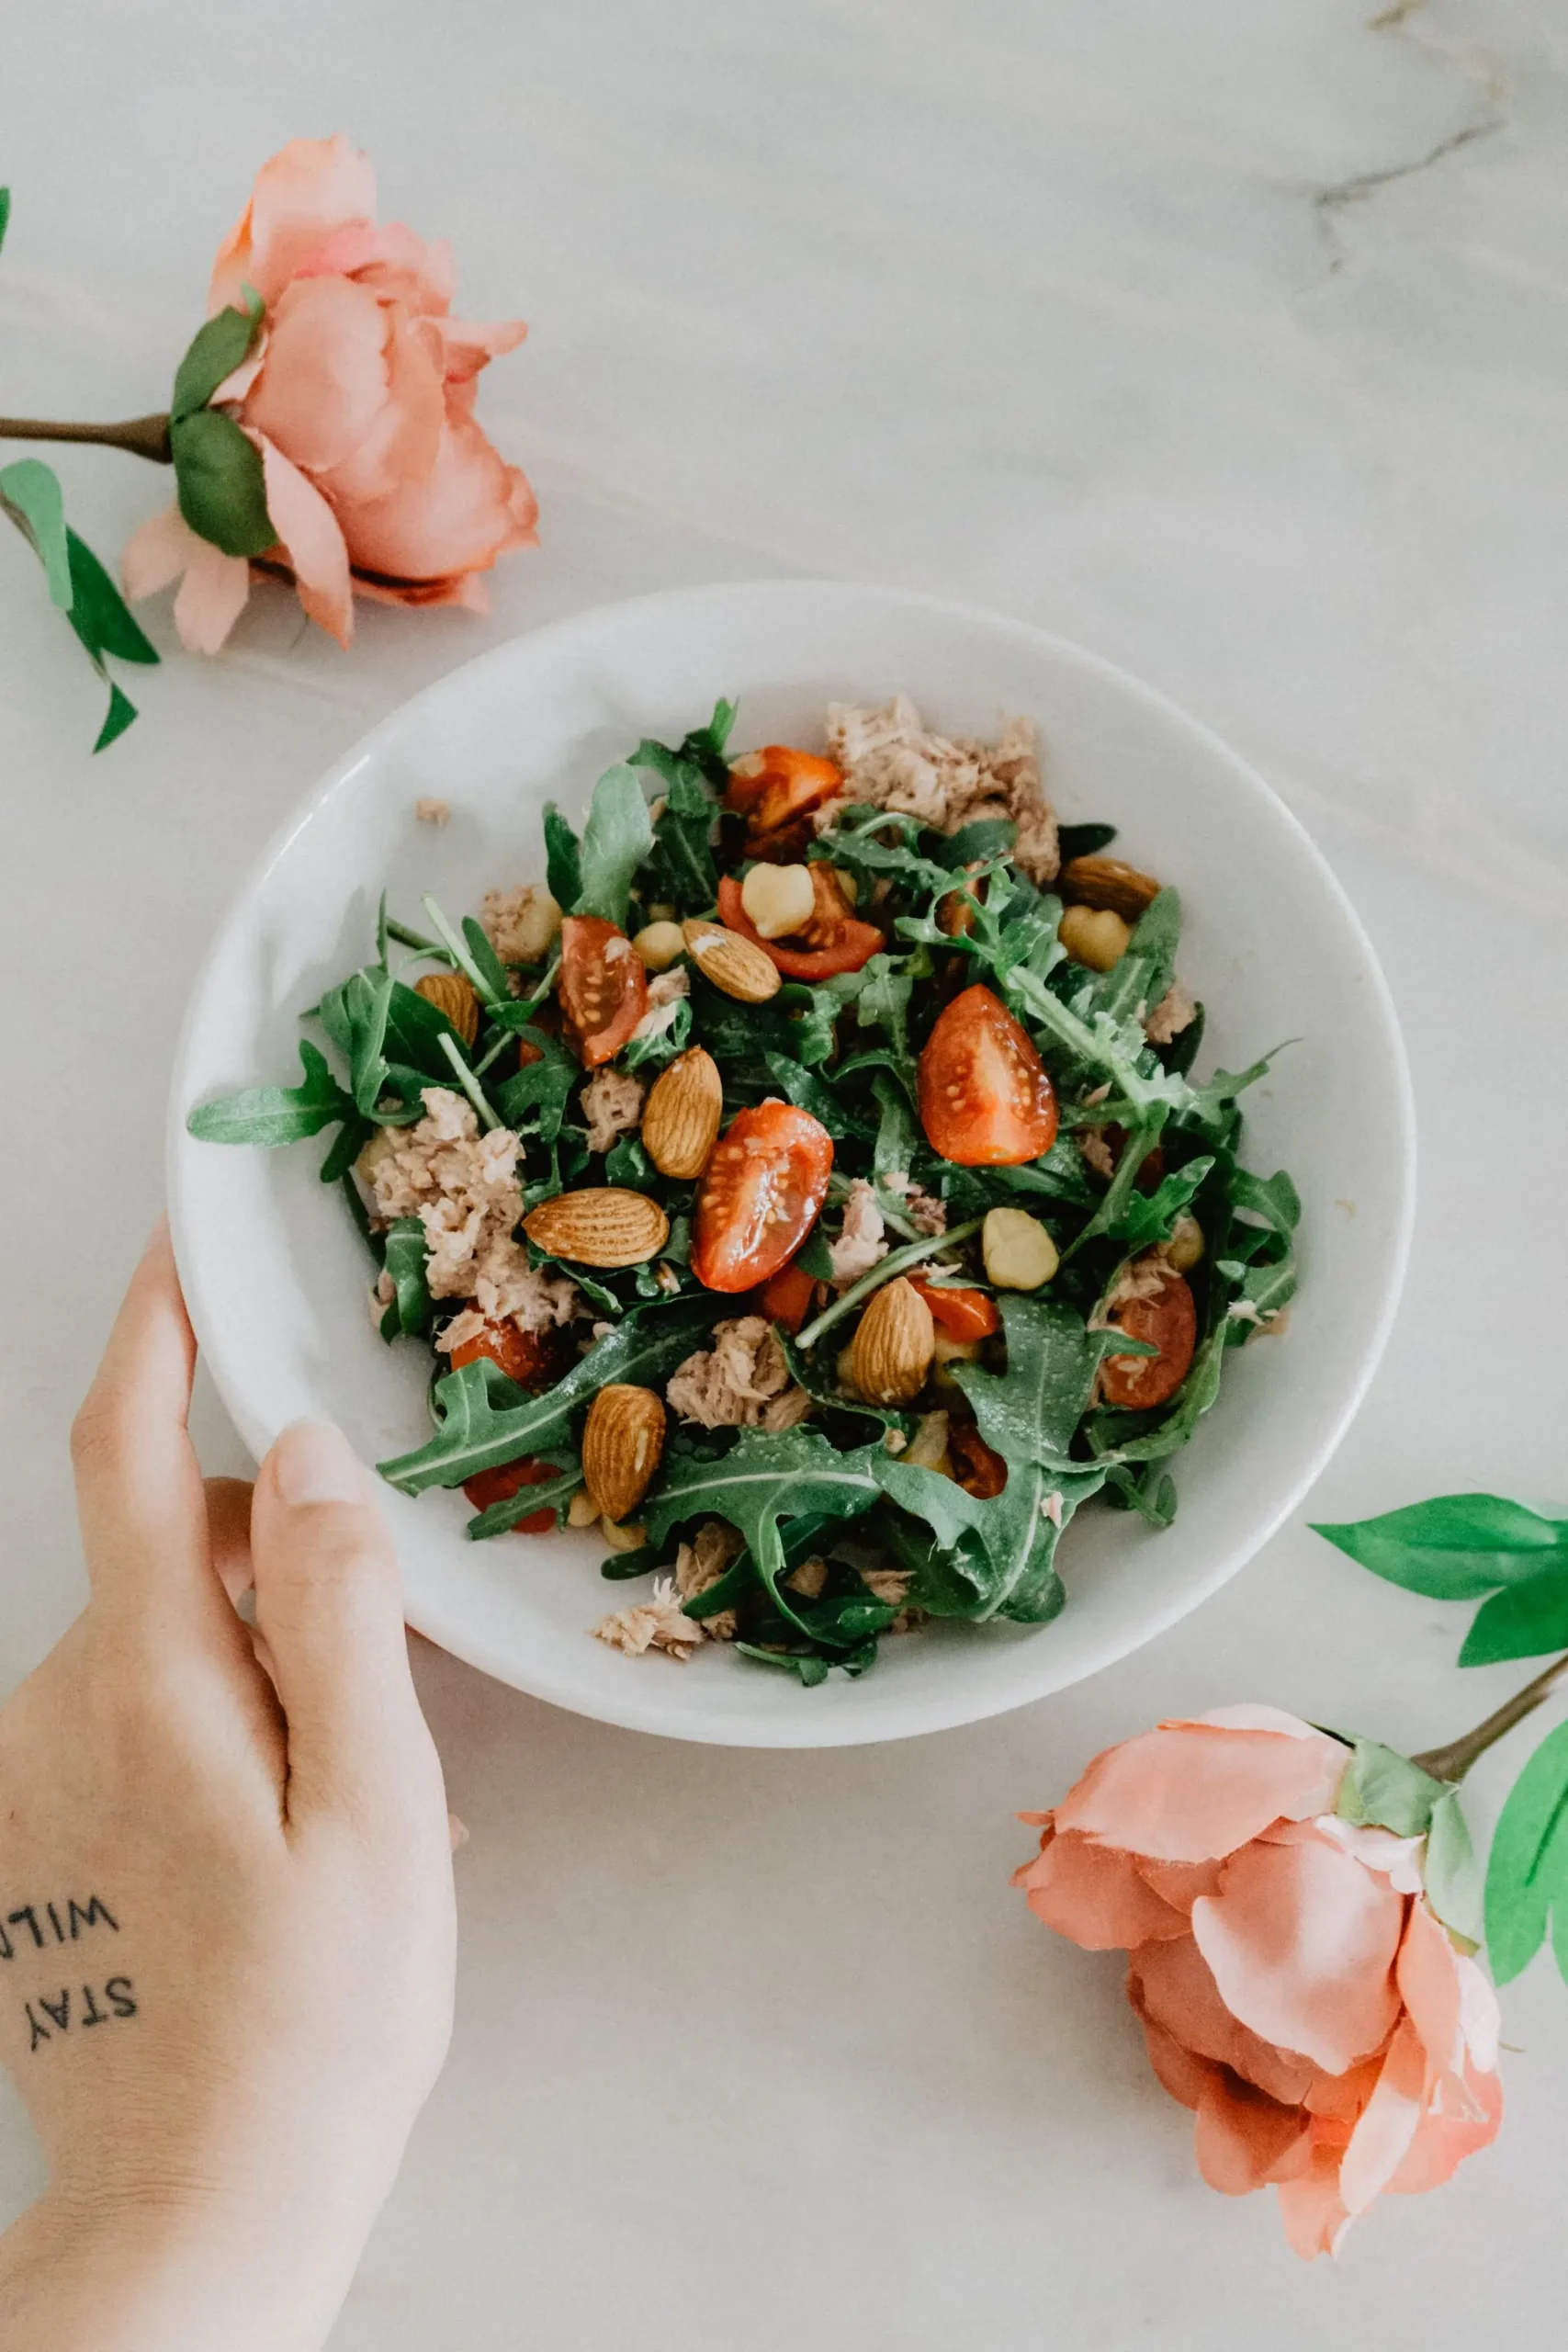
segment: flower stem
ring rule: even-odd
[[[1458,1783],[1476,1760],[1537,1707],[1568,1674],[1568,1653],[1557,1659],[1471,1731],[1450,1743],[1415,1756],[1410,1760],[1438,1780]]]
[[[0,416],[0,438],[84,443],[117,447],[155,462],[171,463],[170,416],[164,412],[112,424],[68,423]]]

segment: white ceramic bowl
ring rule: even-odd
[[[1413,1124],[1404,1057],[1386,987],[1361,926],[1319,854],[1269,787],[1224,746],[1167,701],[1100,661],[1019,622],[871,586],[770,582],[665,594],[593,613],[501,647],[430,688],[376,729],[325,778],[274,842],[226,920],[196,991],[174,1074],[168,1176],[176,1251],[200,1343],[238,1430],[257,1455],[298,1415],[331,1416],[370,1461],[403,1452],[423,1436],[429,1358],[415,1345],[382,1346],[367,1312],[367,1261],[339,1193],[317,1182],[321,1143],[272,1152],[196,1144],[184,1131],[188,1109],[215,1092],[297,1075],[298,1013],[371,953],[378,894],[416,921],[423,889],[455,913],[474,908],[485,887],[542,877],[541,804],[549,797],[580,812],[597,775],[645,733],[673,741],[723,695],[739,698],[737,745],[818,739],[825,704],[909,690],[932,725],[984,734],[1014,711],[1040,721],[1049,790],[1065,819],[1114,820],[1128,856],[1180,888],[1187,914],[1181,972],[1210,1010],[1201,1069],[1299,1039],[1247,1100],[1247,1159],[1263,1172],[1289,1166],[1303,1194],[1302,1289],[1285,1339],[1255,1342],[1231,1359],[1220,1401],[1176,1466],[1182,1504],[1173,1528],[1156,1535],[1122,1512],[1086,1510],[1062,1546],[1067,1608],[1044,1628],[941,1626],[886,1644],[873,1673],[808,1690],[713,1646],[688,1664],[626,1657],[587,1637],[595,1618],[636,1591],[599,1579],[600,1543],[579,1533],[468,1544],[462,1495],[384,1496],[403,1563],[410,1623],[459,1657],[519,1688],[596,1718],[669,1736],[744,1746],[814,1747],[882,1740],[966,1723],[1041,1697],[1100,1668],[1177,1622],[1240,1567],[1304,1496],[1356,1409],[1384,1344],[1404,1269],[1413,1204]],[[451,803],[445,831],[416,822],[413,804],[426,794]]]

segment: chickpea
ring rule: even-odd
[[[1127,922],[1116,912],[1076,904],[1065,909],[1057,933],[1070,959],[1098,972],[1110,972],[1126,951],[1132,935]]]
[[[685,951],[685,943],[680,925],[672,921],[659,920],[648,924],[634,936],[632,945],[646,968],[654,972],[660,972],[671,967]]]
[[[1038,1218],[1021,1209],[1002,1207],[987,1211],[982,1229],[982,1251],[987,1277],[996,1288],[1021,1291],[1033,1290],[1053,1278],[1059,1265],[1059,1254],[1049,1232]]]
[[[817,903],[810,870],[805,864],[783,865],[761,863],[753,866],[742,883],[741,901],[744,911],[762,940],[782,939],[800,931],[811,919]]]

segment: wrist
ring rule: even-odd
[[[63,2184],[51,2188],[0,2241],[0,2338],[8,2352],[320,2352],[352,2278],[361,2241],[332,2243],[316,2215],[257,2215],[205,2187],[102,2188],[90,2196]]]

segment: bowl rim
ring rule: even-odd
[[[457,664],[383,714],[308,787],[276,828],[223,908],[191,987],[174,1054],[165,1122],[165,1182],[172,1238],[188,1308],[208,1373],[239,1436],[257,1459],[268,1442],[204,1334],[209,1326],[198,1261],[188,1232],[183,1168],[190,1140],[186,1131],[197,1018],[235,922],[323,806],[409,718],[478,673],[504,665],[521,643],[547,651],[645,610],[761,595],[812,602],[865,599],[989,630],[1085,670],[1183,733],[1261,798],[1333,901],[1365,962],[1367,1025],[1375,1030],[1393,1080],[1392,1110],[1397,1146],[1391,1179],[1390,1236],[1374,1316],[1337,1408],[1292,1479],[1234,1543],[1217,1547],[1210,1569],[1151,1601],[1135,1628],[1110,1635],[1094,1660],[1064,1681],[1043,1677],[1036,1690],[921,1695],[909,1702],[909,1719],[858,1716],[842,1707],[799,1723],[744,1722],[729,1713],[672,1726],[660,1711],[639,1702],[628,1676],[625,1703],[586,1706],[545,1670],[526,1684],[517,1682],[515,1663],[468,1626],[423,1600],[406,1612],[409,1626],[465,1663],[538,1699],[622,1728],[701,1744],[791,1750],[871,1745],[964,1727],[1043,1700],[1120,1662],[1197,1610],[1257,1555],[1317,1482],[1359,1409],[1387,1347],[1410,1261],[1416,1198],[1416,1121],[1409,1062],[1393,998],[1375,948],[1348,894],[1303,822],[1250,762],[1167,694],[1076,640],[975,602],[867,581],[766,576],[654,591],[597,605],[514,635]]]

